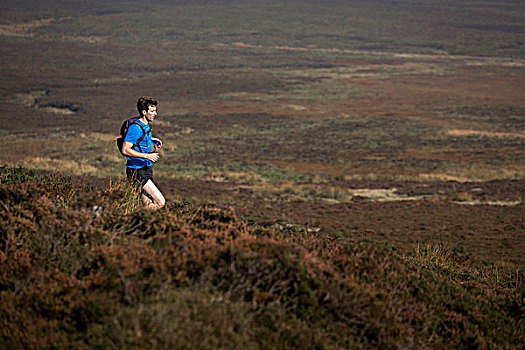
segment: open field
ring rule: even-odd
[[[157,348],[179,346],[187,348],[519,348],[524,335],[525,207],[525,8],[523,1],[479,0],[218,1],[204,0],[101,1],[61,0],[57,1],[5,0],[0,3],[0,251],[0,347]],[[122,121],[136,114],[135,102],[143,94],[159,99],[159,114],[152,131],[165,142],[154,176],[169,201],[166,209],[153,213],[137,210],[133,195],[122,186],[125,162],[114,144]]]
[[[54,9],[25,1],[2,3],[0,117],[0,163],[99,178],[105,181],[122,177],[124,163],[113,143],[121,121],[134,113],[136,97],[145,94],[158,97],[160,116],[153,129],[166,143],[155,172],[169,199],[214,202],[259,222],[314,223],[335,234],[358,235],[408,250],[414,245],[439,242],[490,262],[502,259],[523,265],[523,199],[525,192],[524,7],[519,1],[477,1],[464,4],[454,1],[367,1],[333,2],[330,7],[318,2],[234,2],[227,4],[208,2],[177,3],[153,2],[147,10],[135,1],[124,7],[115,2],[95,2],[88,8],[74,0]]]

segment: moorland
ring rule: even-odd
[[[523,332],[525,241],[524,203],[525,185],[525,25],[525,6],[519,1],[398,0],[394,1],[150,1],[146,4],[135,1],[1,1],[0,34],[0,165],[69,177],[73,183],[102,189],[124,178],[124,161],[114,145],[122,120],[136,114],[134,106],[138,95],[153,95],[159,100],[159,116],[152,128],[165,143],[154,174],[170,203],[166,211],[173,221],[187,220],[217,210],[237,225],[248,225],[246,232],[262,232],[289,248],[290,232],[305,232],[324,242],[337,242],[351,256],[385,254],[403,269],[409,259],[429,258],[416,263],[449,278],[444,283],[458,289],[467,277],[478,276],[474,284],[486,294],[492,289],[497,297],[483,302],[502,305],[502,315],[514,315],[514,321],[493,316],[496,324],[512,324],[511,334],[475,329],[472,338],[457,338],[459,318],[478,324],[479,304],[466,312],[457,311],[435,321],[444,327],[441,333],[423,332],[427,339],[406,337],[398,344],[447,344],[446,334],[458,344],[467,344],[469,339],[498,346],[514,346]],[[407,331],[415,316],[404,313],[395,334],[383,335],[381,326],[362,329],[379,331],[369,344],[387,344],[400,335],[435,327],[429,324]],[[16,198],[25,198],[38,189],[27,189],[26,197],[10,194],[20,182],[5,179],[2,212],[7,223]],[[184,303],[196,302],[228,319],[241,309],[215,309],[208,296],[183,295]],[[314,343],[343,346],[348,339],[326,339],[337,330],[320,327]],[[139,211],[118,225],[154,225],[151,217]],[[119,229],[113,212],[100,229],[110,235],[130,231]],[[77,213],[83,205],[69,203],[48,203],[51,217],[58,215],[53,206]],[[345,284],[344,273],[351,267],[320,258]],[[234,296],[221,285],[222,301],[255,300],[250,293]],[[312,308],[296,320],[280,319],[283,325],[307,325]],[[199,289],[198,275],[176,285]],[[16,291],[26,276],[1,286]],[[289,289],[265,297],[282,302]],[[29,245],[21,256],[40,256]],[[306,262],[300,256],[293,257],[293,269]],[[389,287],[373,285],[370,290],[388,293]],[[252,249],[249,233],[245,245],[236,252]],[[305,256],[313,243],[300,241]],[[144,243],[124,237],[125,246]],[[96,247],[107,243],[106,238],[88,243]],[[245,308],[242,304],[220,304],[227,308]],[[151,308],[163,307],[167,293],[160,304],[146,304]],[[123,320],[136,309],[127,309],[121,315]],[[282,313],[304,306],[303,300]],[[371,335],[365,332],[353,338],[362,340]],[[443,300],[454,294],[448,286]],[[206,288],[219,288],[206,279]],[[365,286],[361,276],[353,285]],[[499,298],[511,300],[507,304],[494,301]],[[78,195],[89,203],[91,195]],[[341,299],[349,291],[336,291]],[[140,302],[124,300],[137,308]],[[177,277],[167,273],[162,281]],[[103,262],[91,271],[102,271]],[[56,255],[43,255],[56,262]],[[447,267],[437,257],[446,257]],[[82,190],[67,189],[71,195]]]

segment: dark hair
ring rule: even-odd
[[[139,114],[142,118],[142,111],[144,110],[148,111],[150,106],[157,106],[158,103],[156,99],[155,99],[151,97],[143,96],[138,99],[137,104],[137,109],[139,113]]]

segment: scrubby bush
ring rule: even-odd
[[[295,227],[279,230],[251,225],[236,217],[234,212],[213,207],[172,204],[160,211],[150,212],[127,205],[133,197],[124,186],[113,184],[102,190],[87,187],[75,187],[65,178],[21,174],[22,170],[3,169],[0,189],[0,348],[266,348],[469,348],[518,348],[525,336],[523,270],[501,273],[498,282],[480,269],[446,251],[427,248],[412,256],[403,256],[389,250],[356,240],[350,241]],[[69,193],[67,202],[58,200],[64,189]]]

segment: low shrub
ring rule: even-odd
[[[9,177],[2,168],[2,182],[0,186],[0,324],[0,348],[229,348],[506,348],[519,347],[525,336],[523,271],[499,267],[498,277],[441,248],[421,250],[412,255],[402,255],[368,243],[324,236],[322,232],[310,232],[299,227],[282,230],[252,225],[236,217],[234,212],[213,207],[172,204],[159,211],[151,212],[129,206],[125,186],[112,185],[104,190],[73,186],[65,179],[19,175]],[[63,189],[70,192],[67,202],[55,200]]]

